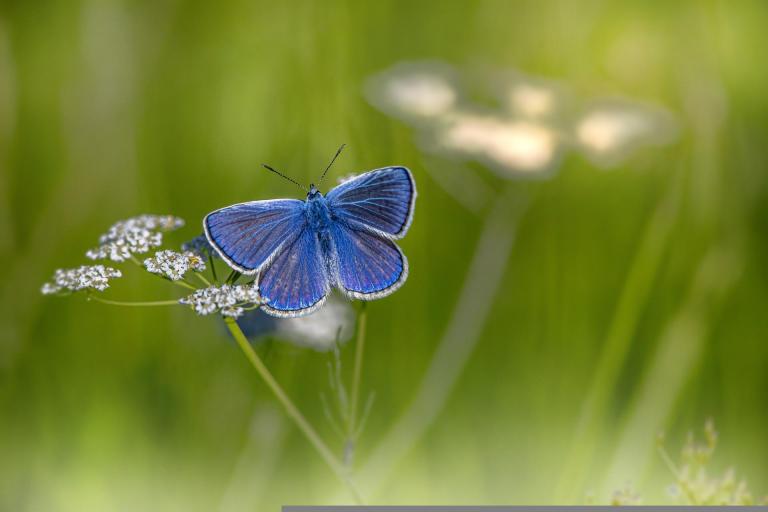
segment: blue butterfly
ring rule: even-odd
[[[397,290],[406,280],[408,273],[408,260],[394,241],[405,236],[413,218],[416,195],[415,181],[406,167],[393,166],[367,172],[344,182],[324,195],[311,183],[306,200],[284,199],[245,202],[220,209],[208,214],[203,221],[204,232],[211,245],[232,268],[246,275],[256,274],[264,312],[279,317],[293,317],[311,313],[322,305],[334,286],[349,298],[364,300],[381,298]],[[342,146],[321,177],[320,183],[341,150]],[[293,181],[272,168],[264,167]]]

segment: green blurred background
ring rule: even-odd
[[[340,142],[350,146],[333,170],[334,176],[400,162],[413,168],[420,192],[414,225],[402,244],[412,266],[404,289],[370,306],[363,386],[377,397],[355,459],[370,503],[529,504],[608,502],[612,492],[630,482],[650,504],[671,502],[665,490],[674,479],[655,452],[655,434],[664,429],[670,451],[677,452],[688,430],[699,430],[710,416],[722,434],[714,470],[733,465],[757,495],[768,492],[768,294],[766,260],[768,134],[767,3],[760,1],[645,1],[267,2],[7,0],[0,3],[0,508],[6,510],[274,510],[281,504],[349,502],[343,488],[291,423],[215,318],[197,317],[186,309],[132,309],[40,296],[39,287],[55,269],[85,263],[83,253],[113,221],[141,213],[172,213],[188,220],[187,227],[167,238],[174,244],[196,235],[204,213],[243,200],[301,196],[291,185],[259,169],[265,161],[305,182],[318,175]],[[455,309],[486,217],[465,211],[431,176],[410,128],[372,108],[361,95],[365,78],[402,60],[442,59],[461,68],[514,69],[563,81],[583,95],[619,94],[662,103],[676,115],[681,129],[676,144],[642,153],[610,173],[596,169],[578,154],[566,156],[555,178],[536,185],[507,183],[476,164],[471,170],[494,188],[509,188],[509,231],[517,234],[490,307]],[[476,348],[457,369],[459,378],[423,431],[407,423],[393,439],[391,429],[409,406],[448,327],[481,318]],[[265,356],[269,368],[338,452],[342,449],[324,418],[318,395],[327,388],[328,355],[277,343]],[[140,300],[178,297],[178,290],[129,267],[104,297]],[[386,439],[405,449],[386,472],[365,465]],[[515,227],[514,201],[534,188],[527,212]],[[345,374],[351,369],[352,346],[341,350]]]

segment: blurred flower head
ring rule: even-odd
[[[424,62],[420,63],[402,63],[373,76],[367,81],[366,94],[370,102],[385,113],[408,121],[423,122],[432,120],[451,111],[459,101],[459,93],[453,70],[445,64],[434,62]]]
[[[162,244],[162,232],[174,230],[184,225],[184,220],[170,215],[143,215],[114,223],[99,240],[99,246],[86,252],[87,257],[94,260],[101,259],[107,259],[117,262],[123,262],[134,254],[142,254],[148,252],[151,248],[158,247]]]
[[[669,488],[670,495],[690,505],[755,505],[756,502],[745,481],[736,478],[736,474],[733,468],[727,469],[722,476],[718,477],[711,476],[708,469],[718,443],[718,434],[711,419],[704,426],[704,442],[699,442],[693,434],[689,433],[687,440],[681,451],[680,461],[678,466],[671,462],[662,444],[658,446],[675,476],[677,481]]]
[[[190,251],[182,253],[170,250],[163,250],[155,253],[154,257],[148,258],[144,260],[144,265],[147,270],[152,273],[158,274],[171,280],[181,280],[187,272],[191,270],[199,272],[204,271],[206,268],[204,261],[200,256]]]
[[[446,151],[459,156],[472,157],[484,163],[505,177],[516,174],[525,175],[533,175],[540,174],[550,169],[555,161],[558,152],[559,140],[557,133],[541,124],[520,120],[514,120],[485,115],[459,114],[450,119],[436,135],[436,143]]]
[[[121,271],[101,265],[85,265],[76,268],[68,269],[57,269],[54,274],[52,281],[44,284],[41,289],[41,292],[46,295],[56,294],[64,292],[73,292],[83,290],[93,290],[102,291],[109,287],[109,280],[121,277]]]
[[[345,343],[354,335],[355,313],[349,302],[339,298],[334,295],[327,300],[324,306],[307,316],[292,318],[277,318],[268,315],[259,310],[249,311],[238,319],[238,324],[248,338],[255,340],[265,336],[272,336],[299,346],[311,348],[318,351],[325,351],[332,350],[336,343]]]
[[[542,78],[528,75],[515,71],[500,73],[493,79],[489,81],[501,103],[514,117],[532,120],[546,120],[556,121],[563,116],[564,112],[567,108],[567,93],[564,87],[556,82]]]
[[[622,100],[599,101],[588,107],[576,123],[574,130],[576,143],[592,163],[600,167],[612,167],[622,162],[634,151],[644,146],[659,146],[672,142],[676,135],[675,123],[670,114],[658,108]]]
[[[218,286],[214,285],[206,288],[196,290],[193,294],[179,300],[179,304],[190,305],[198,315],[208,315],[218,312],[225,316],[238,318],[245,312],[245,308],[258,305],[260,296],[254,283],[241,285],[230,285],[226,284]]]
[[[461,76],[465,90],[459,87],[459,73],[447,64],[435,62],[412,62],[398,64],[371,77],[367,82],[366,91],[369,101],[382,112],[411,124],[418,132],[417,140],[425,151],[458,159],[483,163],[505,178],[549,177],[556,169],[564,150],[575,149],[583,151],[591,162],[600,167],[614,167],[641,146],[666,144],[673,141],[676,129],[672,116],[662,109],[624,100],[604,99],[590,103],[574,124],[572,112],[577,104],[567,88],[557,82],[513,71]]]

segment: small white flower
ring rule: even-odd
[[[160,246],[162,242],[162,232],[174,230],[184,225],[184,220],[170,215],[140,215],[140,216],[117,222],[99,239],[99,246],[86,252],[86,256],[91,259],[109,259],[113,261],[120,262],[130,258],[132,254],[142,254],[148,252],[151,248]]]
[[[59,269],[55,271],[53,281],[45,283],[41,289],[41,293],[48,295],[59,293],[63,291],[77,291],[87,289],[93,289],[102,291],[109,287],[109,279],[121,277],[121,271],[101,265],[91,265],[70,269]]]
[[[228,317],[237,318],[241,316],[244,312],[244,308],[239,307],[228,306],[221,309],[221,314]]]
[[[225,316],[236,318],[244,313],[243,305],[259,304],[259,295],[256,286],[252,284],[240,285],[226,285],[212,286],[197,290],[190,296],[180,299],[179,303],[191,306],[198,315],[207,315],[218,312]]]
[[[144,266],[149,272],[162,275],[162,276],[174,281],[182,279],[189,270],[198,271],[204,271],[206,267],[201,257],[190,251],[182,253],[170,250],[163,250],[155,253],[155,257],[144,259]]]

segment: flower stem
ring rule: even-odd
[[[211,282],[207,279],[202,274],[195,272],[195,274],[194,275],[198,277],[198,279],[202,282],[207,286],[211,286]]]
[[[185,281],[179,280],[175,281],[171,281],[172,283],[177,285],[194,291],[198,289],[194,286],[190,284]]]
[[[225,318],[226,325],[248,360],[270,389],[303,434],[314,447],[340,480],[344,483],[352,495],[356,503],[362,504],[362,498],[340,462],[288,396],[258,355],[253,349],[242,331],[233,318]]]
[[[356,429],[357,415],[357,410],[359,398],[359,391],[362,371],[366,329],[366,302],[362,302],[358,320],[358,329],[356,343],[352,386],[351,391],[350,409],[348,420],[348,436],[353,437]]]
[[[213,257],[209,250],[208,255],[209,266],[211,270],[214,282],[218,282],[219,281],[216,270]]]
[[[178,300],[154,301],[119,301],[106,299],[93,295],[89,295],[87,300],[92,300],[106,304],[124,306],[140,306],[144,307],[159,306],[179,305]]]

